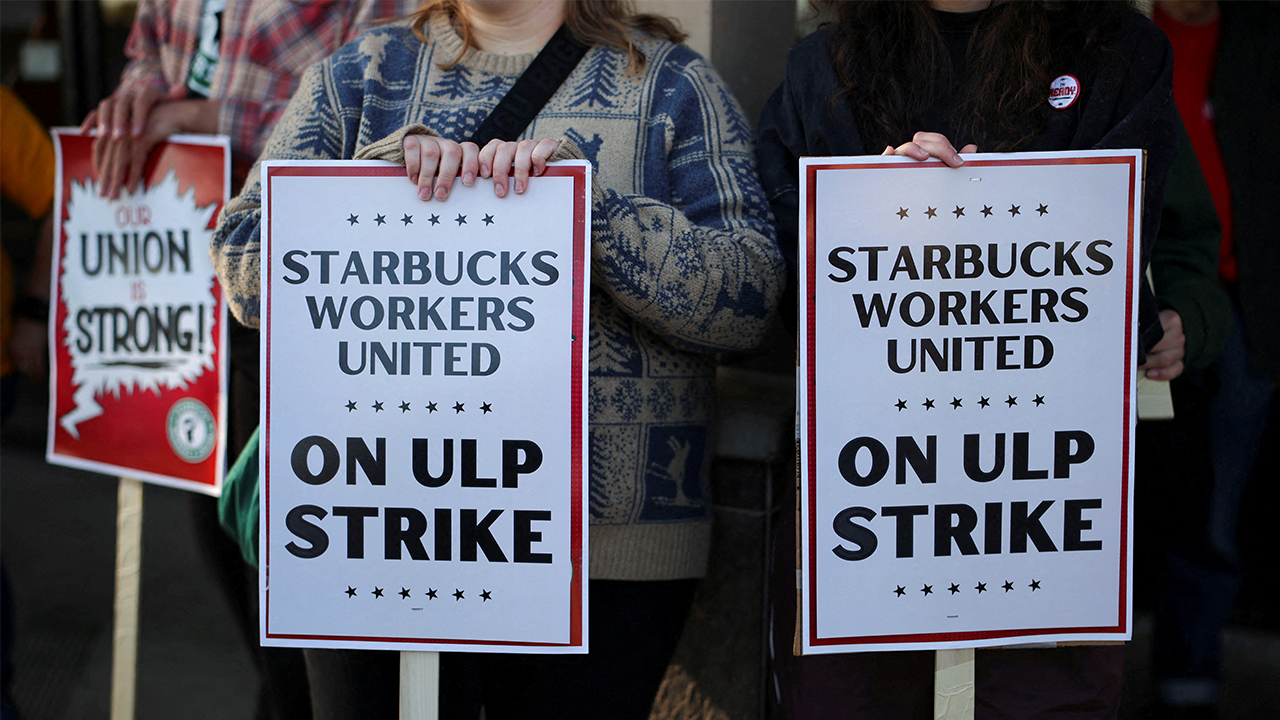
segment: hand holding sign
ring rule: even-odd
[[[471,187],[477,178],[494,178],[493,191],[500,198],[508,193],[508,177],[514,178],[515,192],[522,195],[530,176],[541,176],[545,171],[547,162],[559,146],[559,141],[545,138],[539,141],[525,140],[517,142],[492,140],[482,149],[472,142],[458,142],[432,135],[407,134],[402,141],[404,162],[409,180],[419,186],[418,196],[425,201],[433,197],[442,201],[448,198],[455,180],[460,178],[464,186]]]

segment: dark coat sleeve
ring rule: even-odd
[[[1203,370],[1211,364],[1223,347],[1231,322],[1229,300],[1217,281],[1218,252],[1222,231],[1208,188],[1185,131],[1180,130],[1180,144],[1167,180],[1160,228],[1153,251],[1151,265],[1155,294],[1161,309],[1169,308],[1179,313],[1186,342],[1185,368],[1191,372]]]

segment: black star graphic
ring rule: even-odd
[[[981,211],[985,218],[991,216],[993,211],[991,206],[984,206],[983,210]]]
[[[899,399],[895,405],[899,411],[905,410],[907,406],[905,400]]]
[[[437,411],[437,404],[434,402],[428,402],[427,407],[429,413],[433,413]]]
[[[1009,211],[1012,217],[1020,214],[1020,206],[1012,205]]]
[[[986,591],[986,585],[987,584],[980,582],[975,586],[975,590],[980,594]]]
[[[354,597],[357,593],[354,587],[349,586],[345,593],[350,597]]]
[[[466,224],[466,215],[459,214],[455,220],[459,226]]]
[[[1042,204],[1038,206],[1037,212],[1042,216],[1048,213],[1048,208],[1046,204]]]
[[[957,218],[964,216],[964,208],[960,206],[956,206],[955,210],[952,211]]]
[[[409,411],[411,408],[410,404],[406,401],[403,401],[399,406],[403,413]]]
[[[489,214],[485,214],[483,221],[486,225],[486,226],[494,224],[495,221],[493,216]]]
[[[924,585],[922,589],[922,593],[926,596],[933,593],[932,586]]]
[[[953,595],[959,593],[960,591],[958,584],[953,583],[948,587],[949,592]]]
[[[402,589],[399,594],[401,595],[402,599],[408,599],[412,593],[407,589],[402,587]]]
[[[483,414],[487,414],[492,412],[491,403],[482,403],[481,408]]]
[[[428,588],[427,597],[431,600],[437,599],[437,590]]]
[[[1036,395],[1033,402],[1036,406],[1040,406],[1046,403],[1043,395]]]
[[[962,403],[960,399],[954,397],[950,404],[953,406],[953,409],[958,409],[962,407]]]
[[[986,397],[982,397],[979,401],[979,405],[984,408],[989,407],[989,399]]]
[[[374,589],[373,593],[374,596],[379,598],[383,597],[383,590],[380,588],[375,587],[375,591]]]
[[[375,223],[380,226],[386,223],[385,216],[380,214],[375,215]]]
[[[456,402],[453,408],[455,410],[455,414],[459,413],[464,412],[464,404],[460,402]]]
[[[1033,592],[1040,589],[1040,581],[1033,579],[1029,586]]]
[[[896,214],[902,219],[906,219],[908,216],[908,209],[900,207],[899,211]]]
[[[929,207],[926,211],[926,215],[931,218],[936,218],[936,208]]]
[[[456,589],[453,595],[456,601],[459,600],[464,599],[464,593],[460,589]]]
[[[1005,401],[1008,407],[1016,406],[1017,400],[1015,396],[1008,396],[1008,399]]]
[[[406,214],[401,218],[401,222],[406,226],[409,224],[412,224],[412,216]]]
[[[926,409],[926,410],[934,408],[934,400],[926,398],[926,401],[922,404]]]
[[[1002,586],[1006,593],[1012,590],[1013,586],[1011,582],[1006,581]]]
[[[347,220],[351,225],[358,224],[358,216],[352,213]]]
[[[384,409],[382,401],[377,401],[373,403],[374,412],[380,412]]]
[[[896,586],[895,592],[896,596],[901,597],[905,595],[906,591],[904,586]]]
[[[346,408],[350,411],[348,412],[353,411],[356,409],[356,405],[355,401],[350,401],[346,404]]]
[[[430,215],[429,221],[432,226],[440,224],[440,219],[438,215]]]
[[[486,602],[492,599],[491,596],[491,591],[483,590],[481,595],[482,600]]]

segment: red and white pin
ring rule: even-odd
[[[1059,76],[1051,82],[1048,99],[1049,104],[1054,108],[1060,110],[1071,106],[1077,100],[1080,90],[1080,84],[1077,78],[1068,74]]]

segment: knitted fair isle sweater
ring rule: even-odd
[[[590,577],[597,579],[654,580],[696,577],[704,573],[711,535],[706,478],[710,461],[715,359],[712,353],[748,349],[761,339],[784,283],[784,267],[774,236],[771,213],[755,170],[751,128],[731,94],[710,65],[686,47],[651,38],[636,39],[647,60],[642,71],[627,70],[627,54],[609,47],[592,47],[521,137],[562,139],[556,158],[586,158],[593,164],[589,389]],[[370,30],[307,72],[261,159],[310,159],[396,156],[402,136],[416,123],[446,138],[462,142],[471,135],[533,59],[533,54],[506,56],[471,50],[453,68],[441,68],[464,50],[462,40],[439,15],[428,25],[429,41],[421,42],[402,24]],[[233,313],[248,326],[259,325],[260,172],[255,169],[241,195],[226,205],[212,245],[215,263]]]

